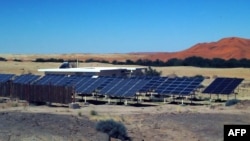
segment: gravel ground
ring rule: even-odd
[[[223,141],[223,126],[226,124],[250,124],[250,101],[243,101],[235,106],[227,107],[221,105],[209,107],[210,106],[188,106],[170,105],[168,104],[159,106],[147,107],[118,106],[116,105],[88,105],[75,110],[64,107],[32,106],[23,107],[20,103],[17,108],[15,103],[0,103],[0,131],[0,141],[81,141],[105,141],[107,136],[95,130],[95,125],[98,120],[111,118],[123,122],[128,130],[128,134],[132,139],[134,141],[179,141],[183,140],[194,141]],[[97,115],[89,115],[92,110],[96,111]]]
[[[47,140],[62,141],[95,141],[102,140],[102,138],[105,138],[105,135],[96,132],[94,129],[95,124],[86,117],[79,117],[71,115],[61,115],[41,113],[27,113],[16,111],[10,112],[0,112],[0,122],[1,120],[0,129],[0,140],[5,141],[49,141]]]

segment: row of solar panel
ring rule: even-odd
[[[74,76],[58,75],[46,75],[42,78],[38,79],[39,76],[31,75],[22,75],[15,78],[13,82],[16,83],[21,83],[25,84],[32,83],[32,81],[37,80],[34,84],[45,85],[55,85],[70,86],[74,86],[77,93],[82,93],[89,94],[93,92],[94,90],[98,90],[100,94],[106,94],[112,96],[117,96],[126,97],[133,96],[137,92],[146,92],[153,89],[160,94],[188,94],[194,90],[201,82],[204,79],[184,78],[178,78],[172,79],[174,78],[160,77],[142,77],[124,78],[106,77],[92,78],[89,76],[78,76],[72,75]],[[193,81],[197,83],[192,84]]]
[[[28,74],[17,76],[10,74],[0,74],[0,82],[4,82],[9,80],[15,76],[13,82],[15,83],[30,84],[49,85],[70,86],[74,86],[76,93],[90,94],[97,89],[100,94],[106,94],[112,96],[116,96],[125,97],[134,96],[136,92],[146,92],[153,91],[159,94],[172,94],[187,95],[193,92],[200,84],[204,79],[200,77],[186,78],[182,78],[176,77],[178,78],[160,77],[132,77],[134,78],[105,77],[92,78],[91,76],[82,76],[74,75],[70,76],[64,75],[46,75],[42,77],[35,75]],[[225,94],[231,94],[236,87],[243,81],[243,79],[231,78],[216,78],[202,93]]]

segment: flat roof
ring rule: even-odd
[[[138,69],[144,69],[147,67],[85,67],[83,68],[56,68],[42,69],[38,69],[39,72],[101,72],[103,70],[125,70],[123,69],[127,70],[131,70],[130,71]]]

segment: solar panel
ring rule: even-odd
[[[111,93],[109,93],[109,95],[119,97],[124,97],[123,94],[123,93],[129,89],[134,83],[133,79],[126,78],[128,79],[121,79],[120,83],[119,84],[115,86],[113,90],[116,90]]]
[[[112,81],[99,91],[101,92],[99,93],[106,95],[113,95],[118,89],[122,87],[122,84],[120,83],[124,83],[123,80],[125,79],[121,78],[114,78]]]
[[[37,80],[40,76],[38,75],[27,74],[23,74],[23,75],[16,76],[13,81],[13,83],[26,84],[30,84]]]
[[[135,95],[136,93],[137,92],[145,85],[149,82],[148,81],[144,79],[135,79],[129,83],[125,89],[121,94],[122,97],[131,97]]]
[[[0,74],[0,83],[3,83],[8,81],[12,79],[15,75],[13,74]]]
[[[155,90],[158,94],[165,95],[173,95],[171,94],[178,95],[187,95],[193,92],[200,84],[204,79],[204,78],[193,77],[191,78],[171,78],[167,79],[157,88]]]
[[[244,79],[240,78],[217,78],[201,93],[216,94],[229,94],[233,93],[233,92]]]
[[[80,94],[93,94],[91,93],[95,91],[95,90],[99,90],[101,89],[109,83],[113,78],[107,77],[99,77],[95,78],[89,77],[82,77],[79,79],[75,79],[73,83],[75,82],[74,87],[75,85],[76,92]]]
[[[187,95],[194,91],[200,84],[204,79],[205,78],[197,77],[186,78],[184,77],[182,78],[178,77],[174,78],[162,77],[158,77],[153,78],[138,91],[142,92],[146,92],[153,91],[161,95],[170,95],[174,94],[179,95]]]
[[[156,85],[157,86],[161,85],[158,83],[163,80],[162,79],[166,78],[165,79],[167,78],[165,77],[160,78],[162,77],[152,77],[150,78],[151,77],[144,79],[149,81],[147,82],[149,83],[145,84],[142,88],[140,88],[139,92],[148,92],[156,89]]]
[[[68,84],[66,85],[71,86],[72,86],[77,89],[78,88],[83,84],[81,83],[83,83],[89,80],[90,79],[92,78],[89,76],[76,75],[72,75],[69,79],[70,79]]]
[[[133,77],[131,78],[115,78],[107,85],[100,90],[101,95],[102,94],[111,96],[116,97],[132,97],[144,86],[153,78],[143,77]],[[157,80],[159,79],[159,76],[157,79],[156,78],[153,80]]]
[[[70,79],[70,77],[66,75],[50,74],[48,75],[46,75],[42,77],[42,78],[35,82],[35,84],[44,85],[52,85],[61,86],[65,86],[69,83]]]

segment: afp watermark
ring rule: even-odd
[[[250,139],[250,125],[224,125],[224,141],[230,141],[234,140],[245,141],[249,141]]]

